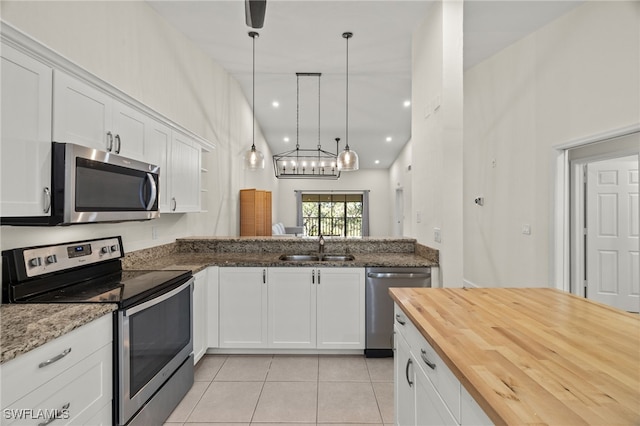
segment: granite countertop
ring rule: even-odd
[[[16,304],[0,305],[0,364],[8,361],[20,355],[38,347],[58,337],[92,321],[116,310],[118,305],[112,304],[73,304]]]
[[[210,266],[237,267],[427,267],[438,266],[438,264],[413,253],[351,253],[356,258],[352,261],[285,261],[279,260],[280,253],[173,253],[152,259],[134,259],[127,261],[124,265],[124,269],[135,270],[154,269],[183,270],[188,269],[196,273]]]

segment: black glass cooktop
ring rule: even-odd
[[[130,306],[162,293],[167,292],[187,281],[191,275],[190,271],[173,270],[143,271],[122,271],[108,275],[91,279],[78,283],[58,288],[21,301],[31,303],[115,303],[123,307]]]

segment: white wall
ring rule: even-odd
[[[410,169],[412,166],[412,143],[410,139],[405,145],[396,159],[389,169],[390,188],[389,195],[389,201],[392,206],[391,217],[395,221],[396,207],[395,202],[396,190],[401,189],[403,192],[404,201],[403,210],[404,217],[402,221],[403,236],[409,236],[413,235],[412,230],[412,174]],[[392,222],[392,232],[394,225]]]
[[[553,194],[553,147],[572,140],[636,124],[640,119],[640,2],[588,2],[465,72],[464,85],[465,106],[464,149],[464,277],[479,286],[555,286],[551,277],[551,250]],[[485,196],[485,207],[478,207],[472,201],[477,196]],[[531,225],[531,235],[522,235],[523,224]]]
[[[413,36],[412,51],[413,60],[412,73],[412,138],[411,142],[412,170],[412,220],[411,233],[420,243],[440,250],[441,284],[447,287],[461,287],[463,282],[462,217],[462,129],[463,125],[462,108],[462,1],[441,1],[433,4],[427,12],[427,17]],[[433,228],[441,228],[442,243],[435,241]]]
[[[210,170],[204,177],[203,186],[209,189],[208,198],[203,206],[207,213],[167,215],[150,222],[86,225],[61,228],[2,227],[2,248],[122,234],[126,250],[130,251],[172,241],[178,237],[194,235],[238,235],[238,192],[240,188],[256,186],[277,192],[277,185],[270,169],[253,173],[242,170],[242,154],[251,144],[251,108],[235,80],[180,33],[171,27],[144,2],[56,2],[1,1],[0,8],[2,19],[145,104],[216,145],[216,150],[207,156],[203,165]],[[268,159],[271,155],[258,126],[256,132],[256,145]],[[151,240],[151,227],[157,227],[158,240]]]
[[[278,192],[279,216],[273,215],[274,222],[282,222],[286,226],[296,226],[296,204],[294,190],[303,190],[315,191],[324,190],[328,191],[355,190],[370,190],[369,200],[370,206],[370,236],[378,237],[391,235],[391,227],[393,210],[393,204],[389,200],[389,173],[387,169],[378,170],[374,169],[361,169],[355,172],[342,172],[338,181],[325,180],[286,179],[280,180]]]

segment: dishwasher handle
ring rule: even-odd
[[[407,279],[421,279],[430,278],[431,275],[426,273],[410,273],[392,272],[394,273],[388,272],[378,272],[380,273],[369,272],[367,275],[368,278],[385,279],[394,279],[398,278]]]

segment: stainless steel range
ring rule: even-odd
[[[193,384],[193,332],[192,328],[193,294],[193,278],[190,271],[122,271],[121,259],[124,255],[121,237],[107,238],[2,251],[3,264],[2,303],[113,303],[119,306],[114,315],[114,423],[120,425],[146,425],[163,423]]]

